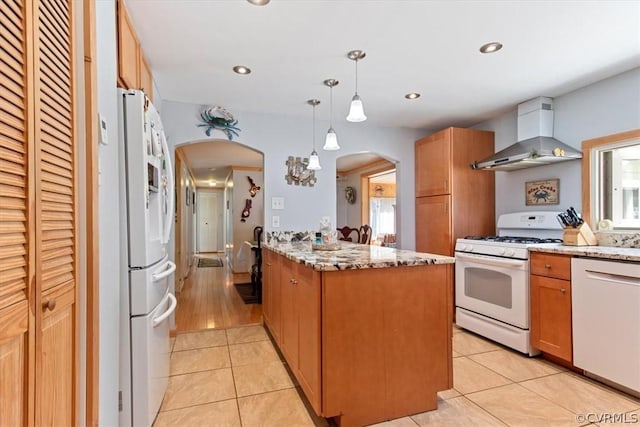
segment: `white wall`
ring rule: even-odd
[[[640,128],[640,67],[558,97],[554,98],[554,137],[569,145],[580,149],[583,140]],[[508,172],[496,172],[496,216],[507,212],[544,210],[564,210],[571,206],[581,210],[581,161],[574,160],[555,164]],[[560,178],[559,205],[526,206],[524,193],[525,181],[551,179]],[[517,141],[517,109],[510,112],[491,120],[478,124],[474,128],[494,131],[496,152]]]
[[[96,1],[97,83],[99,112],[107,122],[108,145],[101,145],[99,149],[100,179],[99,194],[99,248],[100,254],[99,283],[99,354],[88,356],[99,358],[99,424],[106,426],[118,425],[119,353],[120,271],[113,266],[120,266],[120,204],[118,188],[119,177],[118,156],[118,117],[116,87],[116,16],[115,1],[111,0]]]
[[[311,117],[294,117],[233,111],[241,131],[237,142],[264,152],[264,170],[265,230],[273,230],[270,219],[274,214],[280,216],[280,230],[317,230],[322,216],[331,216],[332,224],[336,225],[336,157],[363,152],[376,152],[386,158],[399,160],[397,174],[398,192],[399,246],[405,249],[415,249],[414,190],[414,145],[417,133],[414,129],[377,127],[367,123],[334,123],[342,149],[336,152],[326,152],[320,149],[319,155],[323,169],[315,172],[318,181],[314,187],[288,185],[285,180],[287,156],[308,156],[312,148]],[[175,146],[187,142],[206,138],[201,128],[196,127],[202,106],[164,100],[162,113],[163,123],[170,145]],[[329,122],[318,120],[316,124],[316,145],[320,147],[324,138],[324,130],[328,128]],[[285,197],[285,210],[272,212],[270,199],[276,196]]]
[[[233,272],[246,272],[245,267],[247,263],[240,263],[238,259],[238,253],[244,241],[249,241],[253,240],[253,231],[256,226],[264,226],[264,172],[241,170],[234,170],[232,173],[233,183],[233,197],[231,215],[233,230]],[[255,184],[262,188],[258,192],[255,197],[251,197],[249,192],[250,184],[246,176],[251,177]],[[250,215],[243,223],[241,215],[247,199],[251,200]]]

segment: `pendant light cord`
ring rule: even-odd
[[[330,87],[330,128],[332,128],[332,107],[333,103],[332,98],[333,85],[331,86]]]
[[[357,96],[358,92],[358,62],[359,58],[356,58],[355,61],[355,67],[356,71],[355,76],[355,93]]]
[[[313,133],[312,136],[313,150],[315,153],[315,111],[316,105],[313,105],[313,113],[312,118],[313,116],[312,129]]]

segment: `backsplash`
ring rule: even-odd
[[[611,231],[599,231],[595,233],[599,246],[617,247],[626,248],[640,248],[640,233],[628,232],[630,233]]]

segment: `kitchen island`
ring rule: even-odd
[[[340,426],[360,426],[436,409],[438,391],[450,389],[453,385],[451,340],[453,295],[450,286],[454,258],[389,248],[340,242],[340,249],[335,251],[313,251],[310,242],[282,243],[268,243],[263,246],[263,310],[265,323],[314,410],[320,416],[334,419]]]

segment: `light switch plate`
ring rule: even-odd
[[[279,228],[280,226],[280,217],[278,216],[272,216],[272,227],[275,228]]]
[[[272,197],[272,210],[284,210],[285,206],[285,202],[284,197]]]

